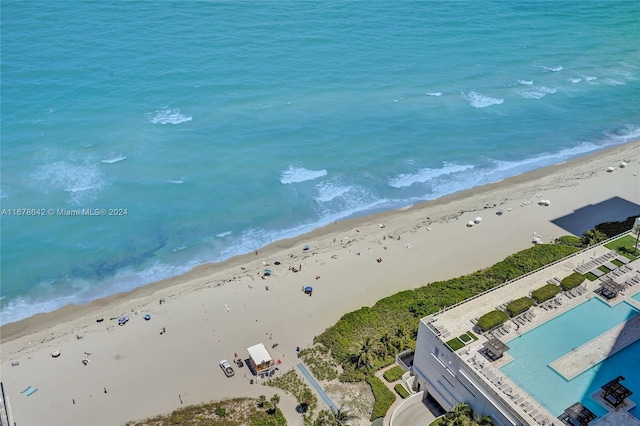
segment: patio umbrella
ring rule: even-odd
[[[51,355],[51,356],[55,358],[59,357],[61,353],[59,349],[56,348],[52,350]]]
[[[478,224],[482,221],[482,218],[480,217],[476,217],[474,220],[475,223]]]
[[[473,227],[475,223],[474,221],[471,221],[467,222],[467,227]]]

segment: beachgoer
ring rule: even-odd
[[[107,391],[105,387],[104,389],[104,393],[107,394]]]
[[[166,330],[164,326],[162,329],[163,334],[164,333],[166,333]]]
[[[382,262],[382,258],[381,257],[375,260],[378,261],[376,262],[381,263]]]

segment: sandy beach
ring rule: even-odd
[[[236,396],[270,395],[276,390],[251,383],[249,369],[236,369],[236,376],[227,379],[218,366],[219,359],[233,359],[235,353],[248,358],[247,347],[263,342],[275,358],[282,361],[280,372],[286,372],[297,364],[296,348],[311,345],[313,338],[345,314],[394,293],[479,270],[532,245],[534,232],[545,242],[577,231],[581,232],[606,220],[621,220],[640,211],[640,141],[630,143],[512,178],[404,209],[338,222],[297,238],[277,242],[257,251],[221,263],[198,266],[189,273],[81,306],[71,306],[1,327],[1,379],[10,402],[14,419],[19,425],[112,425],[172,411],[182,405]],[[279,391],[289,424],[301,424],[301,416],[291,417],[295,401]],[[29,396],[20,393],[30,385],[38,390]],[[128,324],[118,326],[117,317],[129,316]],[[300,290],[305,286],[313,286],[312,297]],[[470,227],[466,224],[481,216],[481,222]],[[53,349],[60,350],[60,357],[51,357]],[[271,269],[271,276],[263,277],[265,268]],[[539,205],[540,200],[550,200],[549,206]],[[628,164],[623,168],[618,167],[624,159]]]

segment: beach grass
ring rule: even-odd
[[[279,408],[270,411],[258,408],[258,400],[253,398],[234,398],[195,405],[190,405],[176,410],[166,415],[160,415],[140,421],[127,422],[126,426],[170,426],[181,425],[212,426],[266,426],[270,425],[277,426],[285,426],[287,422]]]

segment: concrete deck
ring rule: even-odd
[[[445,342],[470,330],[480,338],[471,342],[456,352],[485,384],[487,388],[494,392],[510,405],[521,417],[531,419],[531,424],[550,424],[555,417],[508,378],[498,369],[512,359],[507,352],[495,362],[489,362],[479,353],[490,334],[481,335],[475,326],[475,319],[509,301],[528,295],[556,277],[560,278],[570,275],[576,268],[610,252],[607,248],[601,245],[514,281],[468,301],[461,305],[422,319],[434,329],[438,330],[440,339]],[[498,337],[505,343],[521,334],[546,322],[574,307],[594,297],[598,297],[595,292],[600,286],[600,280],[586,281],[582,286],[583,291],[570,295],[561,293],[556,297],[557,303],[544,303],[545,307],[535,306],[530,309],[529,319],[522,322],[511,320],[507,322],[508,330]],[[612,306],[624,301],[640,309],[640,303],[630,297],[640,290],[640,284],[627,289],[612,300],[601,299]],[[628,278],[640,272],[640,259],[629,264],[633,268],[622,276],[616,277],[615,281],[622,283]]]
[[[550,363],[549,366],[569,381],[578,375],[640,339],[640,315],[637,315],[632,318],[616,326],[597,337]]]

